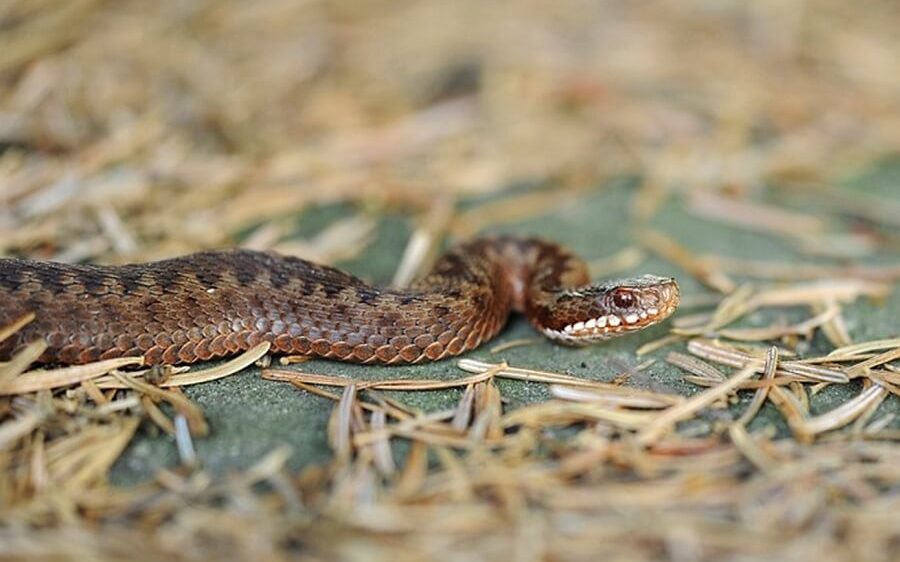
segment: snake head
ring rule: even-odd
[[[555,296],[555,304],[545,309],[539,329],[549,338],[555,341],[571,345],[585,345],[639,330],[662,321],[672,314],[680,302],[680,292],[675,279],[645,275],[640,277],[610,281],[597,285],[559,291]]]

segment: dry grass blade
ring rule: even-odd
[[[471,420],[473,407],[475,396],[475,388],[474,384],[468,384],[464,392],[457,405],[450,425],[457,431],[462,432],[468,427]]]
[[[681,368],[700,377],[708,379],[716,383],[725,381],[726,377],[717,369],[713,366],[697,358],[678,352],[670,352],[666,357],[666,361],[671,364]]]
[[[831,344],[836,347],[842,347],[850,345],[852,342],[848,327],[844,319],[841,305],[833,301],[828,301],[823,303],[816,303],[812,305],[812,310],[817,314],[823,314],[827,311],[832,308],[836,309],[836,314],[822,325],[822,332]]]
[[[48,390],[72,385],[107,374],[116,369],[129,366],[139,366],[143,364],[143,357],[123,357],[83,365],[46,370],[35,370],[27,372],[9,383],[6,388],[0,389],[0,394],[23,394],[40,390]]]
[[[161,383],[160,387],[175,387],[186,386],[208,382],[229,376],[240,372],[265,356],[272,345],[268,342],[263,342],[221,365],[210,368],[174,375]]]
[[[383,476],[390,477],[394,475],[396,471],[396,466],[394,462],[389,440],[386,438],[377,440],[372,444],[374,453],[374,462],[376,467]],[[386,427],[386,412],[381,409],[373,411],[371,418],[371,428],[374,433],[383,432]]]
[[[738,226],[776,235],[796,238],[801,236],[822,234],[826,229],[826,222],[820,217],[801,214],[772,206],[752,203],[707,192],[703,192],[690,197],[688,208],[702,217],[724,222],[733,226]]]
[[[39,344],[0,364],[0,387],[28,383],[0,399],[0,558],[16,560],[375,560],[654,561],[893,560],[898,532],[900,340],[860,341],[868,334],[896,335],[900,209],[896,193],[900,37],[890,3],[729,2],[622,2],[593,11],[580,0],[549,3],[439,2],[326,4],[303,2],[162,2],[144,11],[127,2],[13,0],[0,5],[0,255],[90,263],[137,263],[207,249],[241,246],[347,265],[368,280],[380,281],[411,230],[395,282],[402,286],[430,265],[443,239],[506,231],[548,236],[590,258],[594,277],[630,270],[679,276],[684,296],[677,318],[639,336],[575,353],[546,344],[510,352],[521,318],[482,362],[366,370],[366,380],[268,369],[265,344],[218,366],[104,373],[112,364],[24,372]],[[255,362],[272,378],[334,401],[328,435],[319,437],[311,396],[282,387],[302,411],[268,413],[296,420],[297,455],[275,443],[283,433],[252,413],[271,405],[247,377],[196,391],[209,404],[212,439],[201,441],[202,414],[180,389],[230,375]],[[666,366],[631,368],[633,350],[643,355],[672,344]],[[27,316],[0,328],[0,349],[32,327]],[[624,383],[657,392],[591,380],[612,369]],[[586,359],[582,379],[553,362],[557,356],[568,365]],[[119,483],[179,460],[139,485]],[[0,286],[17,290],[28,281],[0,274]],[[693,398],[668,393],[688,383],[699,386]],[[402,392],[455,389],[409,399]],[[778,414],[786,418],[790,434],[777,432]]]
[[[6,326],[0,328],[0,343],[6,340],[32,321],[36,318],[34,313],[28,313]]]
[[[631,430],[645,428],[659,414],[640,411],[632,411],[613,406],[607,406],[596,403],[578,403],[559,401],[549,401],[513,410],[503,416],[503,426],[507,428],[519,426],[534,427],[563,426],[587,422],[594,422],[598,421],[607,422],[621,428]]]
[[[191,371],[189,367],[177,367],[173,369],[173,374],[159,383],[159,387],[166,388],[187,386],[209,382],[230,376],[241,371],[265,357],[272,345],[268,342],[261,343],[222,364],[209,368]],[[95,382],[98,387],[104,389],[120,389],[129,387],[112,377],[99,379]],[[131,373],[135,377],[146,373]]]
[[[726,381],[717,386],[702,392],[681,403],[670,407],[657,416],[644,428],[636,435],[636,442],[642,446],[649,446],[667,432],[672,430],[676,423],[686,419],[736,390],[740,384],[755,376],[762,365],[760,362],[753,362],[735,374]]]
[[[760,291],[752,298],[751,307],[761,307],[811,305],[819,302],[834,302],[849,303],[863,296],[873,298],[886,298],[894,288],[891,284],[857,280],[827,280],[827,279],[805,284],[800,284],[785,288],[772,288]]]
[[[593,278],[607,278],[636,268],[647,259],[644,251],[639,248],[631,246],[624,249],[610,256],[593,260],[588,264],[590,273]]]
[[[533,345],[541,343],[541,340],[534,338],[523,338],[519,339],[511,340],[491,347],[489,351],[493,354],[501,353],[510,349],[520,347]]]
[[[187,419],[194,434],[204,436],[208,434],[209,429],[200,409],[176,389],[170,390],[165,390],[137,379],[125,373],[113,369],[110,374],[123,384],[156,400],[162,400],[171,404],[173,408]]]
[[[848,372],[853,376],[861,375],[871,368],[900,359],[900,348],[895,348],[865,360],[848,368]]]
[[[839,212],[844,213],[849,212],[863,217],[874,222],[881,222],[887,225],[900,226],[900,203],[893,199],[886,197],[880,197],[874,194],[865,192],[852,192],[829,185],[792,182],[791,187],[798,190],[802,190],[806,196],[813,197],[818,203],[825,203]]]
[[[569,401],[584,402],[596,402],[614,406],[630,408],[652,409],[665,408],[682,402],[686,399],[679,395],[670,395],[621,387],[614,392],[607,390],[588,389],[576,387],[559,385],[552,385],[550,389],[554,397]]]
[[[24,437],[32,433],[44,420],[46,416],[42,411],[33,407],[15,419],[7,421],[0,426],[0,451],[6,450],[12,447],[17,442]]]
[[[179,458],[183,466],[193,466],[197,464],[197,459],[188,421],[187,417],[182,414],[176,414],[174,421],[174,434]]]
[[[374,232],[376,225],[372,218],[364,215],[359,215],[342,220],[336,221],[308,242],[300,241],[288,241],[277,244],[274,249],[280,253],[299,257],[319,263],[333,263],[354,258],[368,246]]]
[[[79,0],[68,4],[60,9],[43,10],[44,13],[32,18],[24,25],[6,31],[5,41],[7,48],[0,57],[0,71],[8,71],[39,57],[43,54],[48,54],[75,40],[84,21],[94,10],[98,2],[94,0]]]
[[[380,432],[373,431],[367,432],[360,432],[354,436],[353,442],[358,446],[367,446],[381,439],[389,438],[393,435],[407,436],[413,434],[418,435],[426,433],[439,437],[445,437],[454,439],[459,438],[462,432],[443,422],[453,419],[454,411],[448,410],[441,410],[434,412],[401,418],[400,422],[387,426]],[[373,412],[378,410],[373,408]]]
[[[427,445],[419,441],[414,441],[411,445],[393,491],[396,496],[400,498],[411,496],[421,489],[425,481],[427,470]]]
[[[473,376],[448,381],[412,379],[391,379],[375,381],[358,381],[339,376],[326,375],[273,369],[267,369],[263,371],[262,378],[269,380],[342,387],[353,385],[360,389],[399,390],[438,390],[458,387],[481,382],[492,377],[506,365],[500,364],[484,370]]]
[[[721,300],[708,321],[696,327],[681,327],[688,320],[682,317],[680,322],[676,323],[676,328],[671,331],[676,334],[687,336],[708,334],[740,318],[752,310],[750,300],[755,290],[752,285],[742,285]]]
[[[762,407],[766,400],[769,390],[769,386],[761,386],[755,393],[751,402],[736,423],[737,425],[744,426],[748,425],[753,419]],[[772,346],[767,353],[762,381],[770,381],[774,379],[776,373],[779,359],[777,346]]]
[[[502,408],[500,393],[492,379],[475,384],[474,419],[468,433],[468,437],[475,442],[498,441],[503,435],[501,422]]]
[[[668,335],[640,346],[636,351],[636,355],[639,357],[652,353],[660,349],[680,342],[684,340],[684,337],[676,334],[670,334]]]
[[[125,399],[108,402],[97,409],[98,413],[106,413],[132,407],[126,402],[131,402],[142,407],[151,421],[157,425],[162,431],[171,436],[175,436],[176,432],[175,423],[168,417],[151,397],[146,395],[140,396],[133,395]]]
[[[851,358],[858,355],[862,355],[883,349],[889,349],[900,348],[900,338],[893,338],[891,339],[874,340],[846,346],[835,349],[828,353],[828,358],[837,361],[846,358]]]
[[[14,380],[18,377],[35,361],[41,356],[48,346],[43,339],[30,342],[16,354],[12,358],[9,362],[0,366],[0,394],[3,394],[12,384]]]
[[[405,287],[425,271],[437,256],[437,251],[443,236],[449,226],[455,211],[455,202],[454,197],[447,195],[437,197],[422,220],[420,225],[410,237],[392,281],[392,287]]]
[[[473,236],[487,227],[505,223],[519,222],[528,218],[545,214],[548,210],[576,200],[576,192],[561,192],[557,190],[547,190],[510,197],[494,202],[487,203],[458,214],[451,223],[450,230],[456,239],[465,239]]]
[[[112,427],[102,439],[98,439],[92,447],[80,449],[84,454],[83,461],[76,471],[70,473],[68,470],[59,472],[61,477],[65,475],[64,489],[69,492],[74,492],[82,489],[90,483],[104,480],[111,466],[119,457],[132,438],[140,422],[138,418],[127,418],[116,426]]]
[[[729,436],[736,447],[750,461],[761,470],[770,473],[774,471],[777,467],[777,462],[767,452],[764,448],[759,445],[747,431],[744,423],[739,422],[729,426]]]
[[[460,359],[457,364],[460,369],[470,372],[483,374],[489,372],[493,372],[493,377],[517,380],[594,388],[614,392],[623,390],[619,385],[590,380],[559,373],[529,369],[510,367],[504,363],[498,364],[488,363],[472,359]]]
[[[737,287],[736,283],[724,274],[710,267],[685,247],[678,244],[662,233],[643,228],[638,237],[644,248],[679,266],[704,284],[717,291],[724,294],[731,294]]]
[[[329,419],[328,432],[329,443],[339,463],[348,463],[352,452],[351,445],[351,426],[352,414],[356,393],[356,388],[354,384],[345,386],[339,402],[333,410],[331,418]]]
[[[761,359],[726,346],[721,343],[698,338],[688,342],[688,351],[697,356],[721,364],[737,368],[741,368],[752,362],[761,362]],[[850,378],[846,373],[840,370],[812,365],[794,361],[782,361],[776,375],[798,377],[805,380],[819,382],[842,383],[849,382]]]
[[[818,315],[796,324],[784,326],[772,326],[764,328],[744,328],[722,329],[717,332],[719,336],[739,341],[761,341],[774,340],[791,335],[797,335],[810,337],[816,329],[822,327],[837,317],[840,311],[837,304]]]
[[[814,435],[809,432],[805,424],[807,412],[803,405],[794,394],[777,386],[770,387],[769,396],[771,401],[779,410],[787,422],[795,438],[802,443],[809,443],[814,439]]]
[[[874,282],[892,282],[900,279],[900,266],[870,266],[855,264],[844,266],[833,266],[810,263],[778,262],[740,259],[721,255],[704,255],[700,259],[708,268],[738,275],[759,279],[796,280],[841,279],[855,279]]]
[[[887,390],[878,384],[874,384],[854,398],[824,414],[803,420],[801,427],[804,434],[813,436],[845,426],[861,415],[874,404],[880,402],[887,394]]]

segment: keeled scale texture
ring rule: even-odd
[[[37,319],[0,346],[0,358],[6,358],[30,341],[43,337],[49,345],[41,361],[75,365],[105,358],[143,355],[148,364],[188,363],[241,352],[264,340],[272,343],[275,352],[294,353],[365,363],[410,363],[439,359],[473,349],[500,331],[512,309],[525,311],[537,327],[545,322],[554,298],[553,290],[581,285],[589,281],[584,264],[557,245],[533,239],[502,238],[477,240],[445,254],[427,277],[406,291],[379,290],[346,273],[299,259],[243,250],[205,252],[159,262],[121,266],[71,265],[12,259],[0,259],[0,327],[33,310]]]

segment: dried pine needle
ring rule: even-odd
[[[205,383],[235,374],[252,365],[267,354],[271,346],[270,342],[262,342],[247,351],[224,363],[215,367],[188,372],[171,376],[160,384],[161,387],[177,387]]]
[[[593,402],[629,408],[653,409],[666,407],[683,402],[684,398],[678,395],[670,395],[621,387],[615,393],[608,390],[590,389],[560,385],[551,385],[550,390],[552,395],[560,399],[579,402]]]
[[[41,356],[48,346],[43,339],[39,339],[28,344],[13,356],[11,360],[0,367],[0,394],[2,394],[11,387],[14,381],[35,361]]]
[[[844,426],[850,423],[863,413],[873,404],[880,402],[887,395],[887,391],[880,385],[874,384],[854,398],[824,414],[810,418],[804,419],[801,425],[803,434],[812,436]]]
[[[501,353],[510,349],[520,347],[529,346],[541,343],[540,339],[534,338],[523,338],[519,339],[511,340],[491,347],[489,351],[493,354]]]
[[[28,313],[6,326],[0,327],[0,343],[6,340],[32,321],[36,318],[34,313]]]
[[[762,386],[755,392],[751,402],[736,423],[736,425],[745,426],[750,423],[765,403],[769,390],[769,386]],[[767,354],[762,379],[764,381],[770,381],[774,379],[776,374],[779,360],[778,347],[772,346]]]
[[[517,380],[596,388],[608,390],[614,392],[623,388],[616,385],[585,379],[564,374],[530,369],[510,367],[504,363],[494,364],[466,358],[456,362],[459,368],[468,372],[481,373],[493,372],[493,376]]]
[[[355,5],[324,12],[299,2],[214,3],[186,20],[182,9],[162,6],[142,20],[140,35],[122,33],[134,16],[117,3],[84,1],[76,9],[54,10],[50,3],[15,1],[2,9],[4,36],[0,165],[0,254],[104,263],[134,262],[241,244],[332,261],[363,256],[375,235],[419,215],[397,279],[401,285],[426,268],[447,229],[459,238],[550,213],[550,221],[576,225],[558,236],[588,254],[596,232],[625,248],[591,264],[596,277],[635,268],[653,253],[717,292],[700,295],[685,278],[682,311],[638,350],[641,355],[672,345],[666,360],[702,389],[693,399],[572,377],[551,367],[460,361],[467,375],[453,381],[453,363],[437,380],[397,379],[389,371],[377,382],[266,369],[266,375],[333,400],[332,459],[295,474],[289,449],[277,448],[247,469],[220,476],[218,462],[202,469],[201,414],[179,389],[238,372],[267,353],[261,347],[213,369],[174,369],[160,380],[143,371],[106,375],[119,364],[29,371],[40,343],[0,366],[0,402],[0,512],[3,554],[14,559],[171,559],[174,545],[183,559],[283,559],[302,554],[314,559],[550,559],[681,560],[884,559],[898,536],[890,515],[900,507],[889,491],[900,484],[897,418],[889,412],[900,393],[899,340],[852,341],[885,326],[861,326],[852,304],[864,297],[881,304],[900,279],[897,200],[868,179],[867,191],[834,184],[889,151],[900,122],[893,108],[896,34],[879,6],[805,8],[801,2],[764,2],[705,13],[690,5],[623,6],[609,18],[549,17],[547,6],[473,3],[451,17],[445,4],[431,0],[385,14]],[[185,468],[163,470],[141,486],[110,485],[111,468],[144,423],[174,434]],[[743,244],[748,229],[769,236],[797,257],[787,262],[710,254],[705,249]],[[446,409],[423,413],[394,391],[456,388],[461,398]],[[681,424],[736,393],[754,396],[735,423],[713,413],[698,424]],[[746,429],[767,402],[787,420],[791,435]],[[821,413],[818,390],[859,379],[862,391]],[[755,310],[811,309],[810,319],[759,326]],[[584,37],[576,49],[562,41],[539,61],[522,37]],[[628,21],[627,62],[595,40]],[[497,22],[499,13],[518,28],[510,42],[483,41],[497,30],[459,22]],[[509,395],[498,377],[550,385]],[[339,58],[318,39],[337,24],[341,32]],[[334,219],[308,238],[296,239],[298,218],[303,229],[334,212]],[[598,357],[618,362],[623,343],[597,349]],[[31,321],[27,316],[0,330],[0,343]],[[711,245],[696,239],[697,231],[728,234]],[[398,29],[441,30],[428,41]],[[249,77],[239,89],[223,89],[236,75]],[[490,43],[504,65],[478,51]],[[639,177],[640,187],[610,178]],[[840,34],[804,32],[840,27]],[[131,80],[119,80],[124,59]]]
[[[448,381],[412,379],[408,380],[398,379],[391,379],[376,381],[358,381],[349,379],[345,377],[271,369],[263,370],[262,377],[269,380],[344,387],[352,385],[362,389],[399,390],[437,390],[464,386],[484,381],[494,376],[501,370],[501,366],[492,366],[493,370],[486,369],[470,377]]]
[[[739,385],[757,374],[760,364],[752,362],[721,384],[700,393],[679,404],[672,406],[653,419],[636,437],[636,441],[639,445],[648,446],[656,441],[667,432],[671,430],[676,423],[690,417],[698,411],[707,407],[737,389]]]
[[[0,388],[0,395],[21,394],[73,385],[89,379],[97,378],[119,368],[130,366],[139,366],[143,364],[143,357],[125,357],[94,362],[89,364],[45,370],[33,370],[21,375],[8,384],[5,388]]]
[[[828,358],[836,361],[840,358],[851,357],[885,349],[891,349],[900,348],[900,338],[876,340],[849,345],[832,350],[828,354]]]
[[[677,243],[661,232],[643,228],[639,235],[639,239],[644,249],[650,251],[671,262],[676,264],[704,284],[717,291],[724,294],[731,294],[737,287],[736,283],[726,275],[705,264],[687,248]]]

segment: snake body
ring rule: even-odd
[[[339,270],[292,257],[245,250],[208,251],[162,261],[119,266],[77,265],[17,259],[0,259],[0,329],[32,311],[36,318],[0,345],[0,359],[8,359],[29,342],[42,337],[48,345],[39,362],[73,365],[122,356],[143,356],[146,364],[182,364],[235,354],[268,340],[274,352],[300,354],[361,363],[396,364],[438,360],[474,349],[500,332],[512,311],[522,312],[539,331],[561,343],[584,344],[638,330],[663,320],[673,312],[679,301],[678,287],[673,279],[647,276],[590,285],[586,264],[559,245],[541,240],[507,237],[474,240],[445,253],[427,276],[405,290],[380,289]]]

